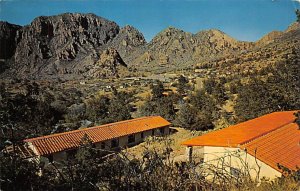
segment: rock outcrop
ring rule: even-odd
[[[16,25],[5,22],[0,21],[0,59],[8,59],[12,57],[14,55],[17,43],[16,44],[16,39],[17,31],[22,27],[17,25]]]
[[[283,33],[284,32],[278,31],[273,31],[264,36],[258,41],[256,43],[257,46],[261,46],[266,45],[275,41],[276,39],[281,37]]]
[[[100,53],[110,47],[115,47],[123,55],[127,55],[136,48],[144,44],[145,40],[141,33],[132,27],[127,26],[121,29],[116,23],[92,14],[75,14],[67,13],[62,15],[52,16],[42,16],[35,19],[31,24],[18,29],[15,38],[17,43],[13,43],[16,48],[12,58],[13,62],[5,76],[15,76],[20,78],[49,79],[63,78],[68,79],[77,79],[84,78],[89,72],[99,58]],[[3,33],[8,33],[3,30]]]
[[[41,76],[54,76],[62,74],[69,74],[68,78],[85,72],[86,66],[92,63],[87,63],[97,59],[97,52],[117,35],[119,31],[119,26],[115,23],[94,15],[92,14],[62,14],[62,15],[46,17],[37,17],[31,24],[20,29],[17,36],[18,42],[15,54],[14,56],[16,72],[21,77],[26,77],[28,74],[38,78]]]
[[[213,58],[219,56],[223,56],[227,54],[243,51],[253,47],[254,43],[245,42],[241,42],[234,39],[230,37],[221,31],[215,30],[202,31],[196,34],[189,33],[179,29],[173,27],[169,27],[161,32],[153,38],[151,42],[146,45],[146,48],[144,48],[144,52],[139,54],[133,62],[141,64],[146,63],[146,64],[151,63],[160,65],[171,64],[175,65],[189,62],[193,63]]]
[[[126,64],[121,57],[117,50],[113,48],[109,48],[105,50],[104,50],[100,56],[99,60],[98,60],[93,68],[89,70],[89,74],[88,75],[89,77],[100,78],[114,77],[118,77],[119,75],[118,71],[124,69],[122,70],[126,69],[127,65]]]

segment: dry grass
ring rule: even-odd
[[[154,149],[157,151],[162,152],[167,145],[166,144],[173,150],[171,153],[171,157],[174,161],[185,160],[185,146],[181,145],[182,142],[193,137],[195,137],[201,135],[201,132],[197,131],[191,131],[181,128],[176,127],[171,128],[175,131],[177,131],[166,138],[156,137],[149,137],[144,141],[146,142],[140,143],[140,144],[127,149],[126,151],[131,155],[136,158],[140,158],[142,157],[145,150],[150,149]]]

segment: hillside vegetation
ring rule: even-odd
[[[0,157],[0,190],[7,190],[294,190],[299,188],[299,170],[295,172],[287,170],[287,176],[279,178],[271,182],[266,180],[252,180],[245,171],[238,177],[233,177],[227,172],[220,173],[215,169],[210,169],[216,177],[213,181],[207,180],[205,170],[211,167],[193,162],[185,162],[184,149],[179,143],[189,138],[276,111],[293,110],[300,110],[300,22],[293,23],[284,31],[273,31],[256,42],[241,42],[216,29],[198,32],[194,34],[172,27],[163,30],[147,43],[142,34],[132,26],[119,27],[116,23],[92,14],[65,13],[60,15],[38,17],[30,24],[23,27],[0,21],[0,127],[0,151],[7,146],[22,144],[23,139],[74,130],[144,116],[159,115],[170,121],[175,128],[174,133],[167,138],[151,137],[144,143],[103,157],[103,151],[95,149],[89,140],[83,139],[79,151],[74,158],[59,166],[54,163],[44,167],[35,161],[25,161],[14,152]]]

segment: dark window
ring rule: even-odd
[[[105,146],[105,142],[101,142],[101,149],[105,149],[106,145]]]
[[[141,132],[141,137],[143,140],[144,136],[144,132]]]
[[[164,132],[164,127],[162,128],[160,128],[160,132],[163,136]]]
[[[134,143],[135,141],[135,135],[129,135],[128,138],[128,143]]]
[[[70,150],[66,151],[67,157],[67,159],[74,159],[77,151],[76,149],[72,149],[74,150]]]
[[[118,139],[115,139],[111,140],[111,147],[114,148],[118,147],[119,145],[119,140]]]
[[[152,136],[154,136],[155,132],[154,128],[152,131]]]
[[[53,155],[49,155],[48,158],[49,162],[53,162]]]

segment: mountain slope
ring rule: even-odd
[[[280,32],[272,32],[258,41],[256,43],[254,48],[248,50],[248,51],[237,54],[233,54],[226,56],[213,60],[198,64],[198,67],[203,68],[212,68],[216,69],[219,75],[224,75],[228,76],[233,75],[243,75],[247,76],[252,75],[258,75],[257,73],[263,70],[267,71],[277,64],[285,64],[289,62],[297,62],[299,65],[300,45],[300,23],[293,23],[286,31]]]
[[[140,64],[149,64],[149,63],[161,65],[175,65],[182,64],[188,62],[193,63],[201,61],[228,54],[235,53],[246,50],[253,47],[253,43],[245,42],[241,42],[234,39],[222,32],[217,30],[202,31],[196,34],[189,33],[182,30],[170,27],[161,32],[153,38],[151,42],[147,44],[143,51],[139,53],[134,62]]]
[[[292,24],[285,32],[273,31],[256,42],[247,42],[239,41],[218,30],[206,30],[194,34],[172,27],[167,28],[155,36],[150,42],[146,43],[143,34],[131,26],[119,27],[116,23],[92,14],[65,13],[60,15],[52,16],[42,16],[33,20],[31,24],[23,27],[0,21],[0,39],[1,43],[0,70],[1,78],[57,79],[57,78],[66,79],[103,78],[120,76],[119,70],[127,70],[127,66],[136,68],[123,73],[129,74],[131,70],[140,72],[158,70],[167,68],[171,71],[185,67],[189,68],[207,66],[211,67],[218,66],[226,67],[230,66],[233,71],[237,68],[243,72],[255,66],[264,67],[277,61],[283,53],[292,49],[297,49],[299,30],[299,23]],[[109,57],[110,62],[105,64],[99,64],[102,55]],[[239,67],[238,63],[246,63]]]
[[[120,49],[121,53],[129,52],[137,46],[141,45],[145,42],[144,37],[132,27],[126,27],[122,30],[116,23],[97,16],[93,14],[75,14],[67,13],[61,15],[45,17],[45,16],[36,18],[31,24],[19,29],[16,38],[16,50],[12,62],[11,68],[6,72],[6,76],[16,76],[22,78],[45,79],[54,79],[58,77],[68,79],[78,79],[87,77],[90,70],[99,58],[100,54],[109,47],[115,47]],[[119,47],[125,40],[129,45],[122,48]]]
[[[16,25],[5,22],[0,21],[0,59],[7,59],[11,58],[14,54],[16,47],[16,43],[15,39],[17,34],[17,31],[22,27],[17,25]]]

